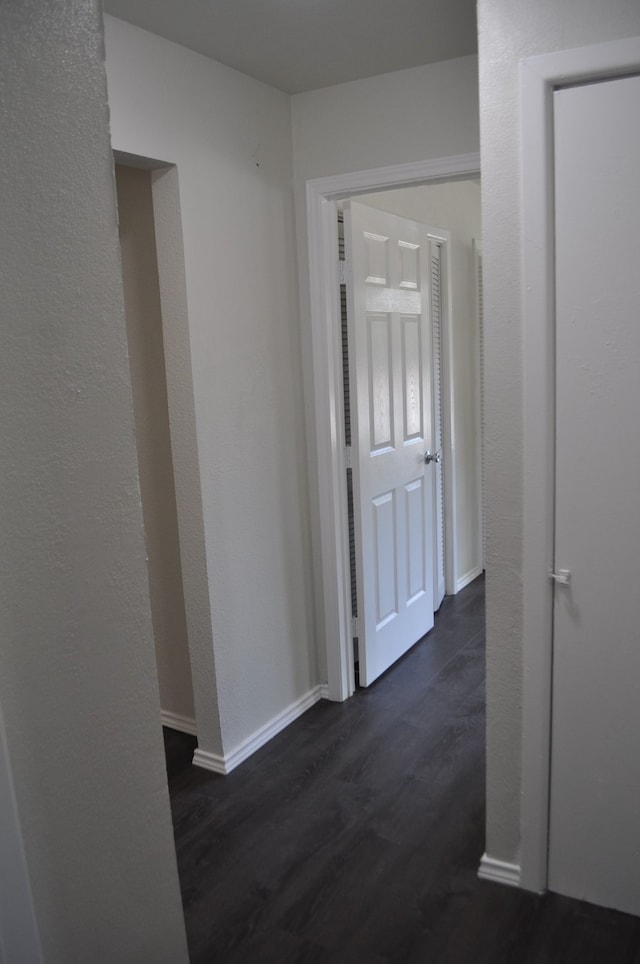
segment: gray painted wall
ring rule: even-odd
[[[0,143],[0,186],[3,216],[0,256],[3,272],[0,431],[3,437],[0,508],[2,645],[0,649],[0,698],[35,910],[47,962],[183,962],[187,956],[163,757],[131,403],[99,3],[89,0],[55,4],[32,0],[6,0],[0,7],[0,61],[4,135]]]

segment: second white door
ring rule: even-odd
[[[637,427],[640,408],[640,278],[640,195],[637,182],[640,163],[640,75],[561,89],[554,94],[556,265],[556,501],[555,566],[572,573],[556,586],[554,605],[549,880],[551,890],[640,915],[640,621],[638,615],[640,556],[640,434]]]
[[[351,377],[355,390],[352,400],[353,434],[354,507],[359,614],[358,636],[360,684],[367,686],[423,636],[434,624],[434,558],[436,542],[436,461],[425,462],[426,453],[434,453],[432,342],[430,302],[431,242],[425,226],[349,201],[344,210],[350,328]]]

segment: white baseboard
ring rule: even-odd
[[[490,857],[485,853],[481,859],[480,866],[478,872],[478,877],[482,879],[491,881],[514,887],[520,887],[521,871],[519,865],[503,861]]]
[[[268,742],[319,700],[325,698],[324,693],[327,687],[322,685],[318,685],[297,700],[257,730],[249,737],[243,741],[233,750],[223,756],[198,749],[194,752],[193,764],[220,774],[226,775]]]
[[[162,725],[168,728],[192,735],[197,735],[196,723],[195,719],[177,714],[172,713],[161,709],[161,717]]]
[[[455,593],[458,593],[482,574],[483,570],[482,566],[475,566],[462,576],[457,579],[455,585]]]
[[[324,683],[318,687],[319,693],[319,699],[323,699],[328,700],[330,699],[329,694],[329,687],[328,683]]]
[[[192,760],[193,765],[209,770],[222,775],[228,774],[229,770],[226,765],[225,760],[222,756],[197,748],[194,752]]]

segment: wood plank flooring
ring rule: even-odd
[[[165,729],[167,765],[182,894],[192,964],[540,964],[640,964],[640,920],[553,895],[541,897],[479,880],[476,874],[484,844],[484,586],[481,578],[455,597],[445,600],[433,631],[375,684],[342,705],[322,701],[227,777],[220,777],[189,765],[195,740]]]

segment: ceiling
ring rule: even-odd
[[[106,12],[210,57],[288,93],[299,92],[474,53],[477,49],[475,0],[103,0]]]

